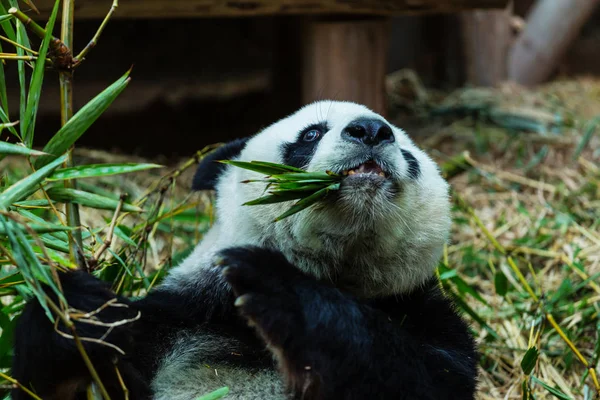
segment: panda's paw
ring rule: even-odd
[[[251,327],[253,325],[268,343],[283,343],[288,335],[292,332],[297,333],[304,330],[304,313],[305,299],[308,293],[318,290],[318,284],[314,279],[305,275],[287,261],[280,252],[254,247],[237,247],[222,251],[217,256],[216,264],[220,266],[225,280],[230,284],[235,296],[235,306]]]

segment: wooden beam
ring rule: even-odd
[[[512,15],[512,9],[509,5],[505,10],[478,10],[461,13],[461,21],[466,69],[466,79],[468,83],[479,86],[494,86],[507,78],[507,60],[509,48],[512,41],[512,35],[510,24],[510,19]]]
[[[383,115],[387,114],[385,87],[389,42],[389,18],[377,18],[372,20],[328,21],[312,21],[305,26],[304,45],[303,75],[302,79],[303,89],[303,104],[324,99],[353,101],[364,105]]]
[[[582,0],[572,1],[550,0],[538,0],[528,16],[525,29],[514,44],[509,56],[508,67],[508,78],[520,84],[531,86],[544,82],[553,73],[562,57],[579,34],[582,27],[592,14],[595,8],[600,5],[600,0]]]
[[[319,0],[157,0],[121,0],[114,18],[174,18],[219,17],[237,17],[267,15],[322,14],[378,15],[383,16],[434,13],[446,13],[478,8],[503,8],[509,0]],[[77,0],[75,8],[75,16],[80,19],[104,17],[111,5],[111,0]],[[54,0],[36,0],[35,3],[40,11],[40,15],[30,12],[30,16],[35,19],[47,18],[54,4]]]

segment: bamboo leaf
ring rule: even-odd
[[[0,154],[7,155],[16,155],[33,156],[37,156],[44,155],[45,153],[28,148],[20,145],[4,142],[0,142]]]
[[[487,324],[483,318],[464,301],[461,297],[456,294],[453,290],[449,289],[448,292],[452,297],[455,303],[476,322],[491,335],[494,339],[499,340],[500,336],[496,331]]]
[[[31,260],[26,258],[24,244],[17,239],[16,233],[17,233],[15,229],[11,229],[13,224],[12,221],[8,221],[3,215],[0,215],[0,223],[7,233],[12,251],[12,255],[16,262],[18,268],[24,277],[28,287],[37,299],[44,310],[49,319],[54,322],[53,316],[50,311],[47,304],[45,295],[33,273],[32,265],[30,265]],[[36,257],[33,263],[38,262]]]
[[[15,202],[24,200],[37,186],[61,164],[65,161],[65,156],[63,155],[44,167],[25,178],[17,182],[5,190],[0,196],[0,209],[8,207]]]
[[[6,82],[4,68],[4,63],[0,61],[0,120],[6,124],[10,123],[9,122],[8,113],[9,115],[8,99],[6,86]],[[0,42],[0,53],[3,53],[3,48]],[[1,25],[2,18],[7,16],[0,16],[0,23]],[[4,129],[0,126],[0,132]]]
[[[532,380],[534,381],[545,389],[555,397],[562,400],[571,400],[573,399],[561,391],[555,388],[550,386],[544,382],[540,380],[534,376],[531,376]]]
[[[32,223],[27,226],[37,233],[42,233],[57,232],[73,230],[74,228],[62,225],[50,224],[46,224]],[[1,225],[0,228],[0,235],[6,235],[7,233]],[[22,232],[27,232],[27,228],[17,225]]]
[[[261,197],[260,198],[243,203],[243,205],[253,206],[254,205],[260,205],[271,204],[289,201],[299,199],[306,197],[306,194],[301,192],[293,192],[289,193],[287,192],[278,194],[274,194]]]
[[[56,187],[47,190],[48,196],[55,201],[65,203],[73,203],[92,208],[110,210],[115,211],[120,201],[99,195],[75,189],[61,188]],[[142,212],[142,209],[132,204],[124,203],[121,210],[128,212]]]
[[[534,346],[529,348],[525,354],[521,362],[521,367],[525,375],[530,375],[532,371],[536,364],[539,354],[538,349]]]
[[[202,396],[199,397],[195,400],[216,400],[220,399],[226,395],[227,395],[229,391],[229,387],[223,387],[221,388],[216,390],[212,392]]]
[[[586,128],[584,134],[573,155],[573,159],[577,159],[591,140],[596,130],[600,124],[600,114],[591,120],[587,123]]]
[[[305,172],[303,173],[294,173],[276,174],[271,176],[272,178],[280,180],[284,180],[295,181],[311,179],[313,180],[328,181],[338,181],[340,177],[336,175],[332,175],[331,173],[323,172]]]
[[[338,190],[340,185],[338,182],[324,189],[318,191],[310,196],[300,200],[295,204],[287,211],[276,218],[275,222],[279,221],[301,211],[309,207],[325,197],[331,190]]]
[[[35,164],[38,167],[45,165],[57,156],[67,151],[81,136],[100,116],[126,87],[130,80],[129,71],[84,106],[54,135],[42,150],[51,155],[38,158]]]
[[[27,88],[25,66],[25,61],[19,60],[17,63],[20,88],[20,95],[19,110],[20,120],[24,119],[26,114],[27,98]],[[28,37],[25,25],[17,19],[15,19],[16,27],[16,34],[12,37],[8,37],[27,48],[32,49],[31,44]],[[10,0],[9,2],[11,7],[19,8],[16,0]],[[18,47],[16,50],[18,55],[21,56],[25,55],[24,50]],[[20,125],[21,133],[21,139],[25,131],[23,123]]]
[[[39,102],[41,94],[44,75],[46,64],[46,58],[50,42],[53,38],[52,34],[58,13],[59,6],[62,1],[56,0],[51,14],[46,26],[46,33],[39,50],[39,54],[35,64],[31,79],[27,101],[25,115],[22,119],[22,129],[23,139],[27,147],[32,147],[33,143],[34,131]]]
[[[6,15],[1,15],[0,18],[0,23],[2,23],[6,21],[8,21],[13,18],[13,15],[8,14]]]
[[[288,172],[306,172],[297,168],[283,165],[265,162],[255,161],[249,162],[230,160],[219,160],[220,163],[232,165],[238,167],[256,172],[262,173],[266,175],[271,175],[280,174]]]
[[[508,290],[508,280],[502,271],[497,271],[494,277],[494,281],[496,293],[501,296],[505,296]]]
[[[16,34],[14,29],[10,21],[13,16],[9,14],[7,10],[0,1],[0,14],[2,14],[2,19],[0,19],[0,25],[9,39],[16,42]]]
[[[153,164],[92,164],[88,165],[79,166],[56,170],[52,175],[47,178],[48,181],[52,181],[98,177],[135,172],[155,168],[161,168],[161,165]]]

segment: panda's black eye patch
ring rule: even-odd
[[[318,123],[316,124],[312,124],[301,130],[298,134],[295,142],[285,144],[282,149],[283,153],[283,163],[299,168],[305,168],[310,162],[315,151],[316,147],[325,134],[329,129],[325,123]]]

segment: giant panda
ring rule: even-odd
[[[143,299],[129,299],[114,295],[104,283],[83,272],[60,273],[61,286],[71,307],[88,313],[116,298],[117,304],[103,308],[94,316],[105,322],[130,321],[111,328],[75,322],[79,337],[101,338],[113,346],[83,340],[88,356],[112,400],[124,398],[124,385],[130,399],[191,400],[225,386],[230,389],[226,399],[412,399],[416,400],[473,399],[477,380],[477,351],[470,330],[441,289],[434,272],[448,237],[451,223],[448,186],[434,162],[402,131],[365,106],[349,102],[322,101],[309,104],[251,137],[227,143],[201,161],[194,179],[194,190],[216,190],[216,222],[193,252]],[[28,303],[16,327],[13,377],[44,399],[83,399],[92,377],[72,339],[58,334],[36,301]],[[313,206],[278,222],[273,222],[291,203],[250,206],[242,204],[264,194],[264,184],[241,182],[265,177],[261,174],[214,161],[223,159],[283,163],[310,171],[331,171],[344,175],[340,189]],[[14,389],[11,397],[16,400],[29,398],[25,391]],[[70,332],[61,322],[56,329]]]

